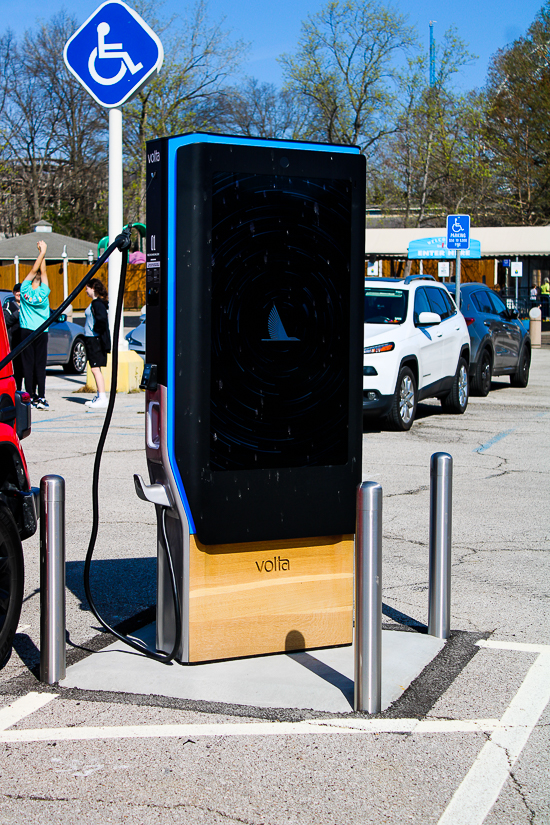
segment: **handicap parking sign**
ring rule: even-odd
[[[457,250],[468,250],[470,246],[470,215],[447,215],[447,248]]]
[[[68,69],[100,105],[109,108],[118,107],[135,95],[161,69],[164,53],[160,39],[137,13],[120,0],[109,0],[100,6],[96,10],[65,44],[64,59]]]

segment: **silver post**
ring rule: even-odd
[[[355,582],[355,669],[354,710],[373,714],[381,711],[382,606],[382,486],[374,482],[364,482],[357,488],[357,518],[356,541]]]
[[[438,451],[431,456],[430,469],[430,524],[429,547],[429,608],[428,633],[433,636],[446,639],[450,634],[451,567],[452,509],[452,472],[453,464],[452,455]]]
[[[40,493],[40,582],[41,604],[40,647],[40,680],[52,685],[66,676],[65,602],[65,480],[59,475],[48,475],[41,478]]]

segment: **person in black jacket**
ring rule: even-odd
[[[105,383],[101,368],[107,366],[107,355],[111,349],[111,345],[107,311],[108,307],[107,291],[103,283],[98,279],[92,278],[86,287],[87,294],[92,300],[85,312],[85,342],[88,361],[97,386],[97,395],[93,400],[86,402],[86,406],[91,410],[105,409],[108,405],[107,396],[105,390]]]
[[[20,306],[20,295],[21,285],[17,282],[12,289],[13,297],[10,296],[5,302],[3,308],[5,321],[11,350],[14,350],[21,341],[21,333],[19,320]],[[17,390],[21,390],[23,378],[23,370],[21,356],[17,356],[13,361],[13,369]]]

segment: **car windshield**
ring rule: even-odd
[[[405,321],[407,310],[408,296],[408,292],[403,290],[372,287],[365,287],[364,312],[364,323],[369,324],[400,324]]]

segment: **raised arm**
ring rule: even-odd
[[[33,280],[38,274],[40,272],[42,282],[48,287],[48,281],[45,260],[45,256],[47,249],[47,245],[45,241],[41,240],[37,242],[38,251],[38,255],[29,274],[25,277],[24,281]]]
[[[45,242],[44,241],[40,242],[44,245],[44,254],[40,262],[40,266],[41,282],[47,287],[49,286],[48,279],[46,264],[45,259],[45,254],[47,246]]]

